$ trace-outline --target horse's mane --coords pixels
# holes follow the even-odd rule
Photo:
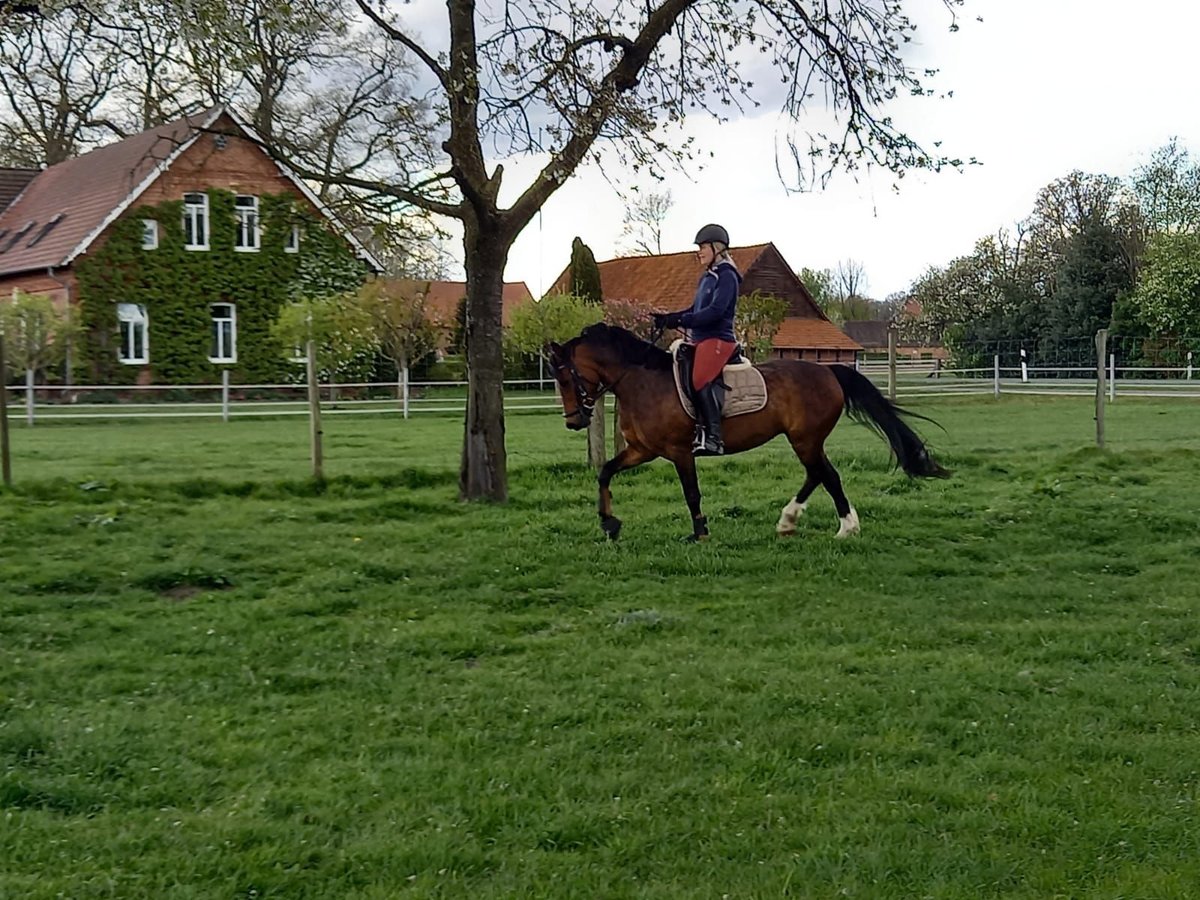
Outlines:
[[[610,348],[616,353],[621,364],[641,366],[648,369],[670,371],[672,367],[672,359],[671,354],[621,327],[601,322],[586,327],[578,337],[572,340],[570,344],[583,343]]]

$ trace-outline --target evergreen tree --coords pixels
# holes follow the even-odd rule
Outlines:
[[[1117,300],[1133,287],[1123,255],[1119,236],[1111,226],[1102,221],[1092,220],[1082,223],[1079,231],[1067,242],[1062,263],[1058,270],[1054,290],[1048,301],[1046,338],[1057,339],[1092,336],[1098,330],[1109,326]]]
[[[590,303],[600,304],[603,300],[599,270],[592,250],[577,235],[572,242],[570,273],[570,293]]]

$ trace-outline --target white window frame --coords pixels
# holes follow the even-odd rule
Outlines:
[[[250,195],[236,195],[234,206],[236,220],[235,231],[234,250],[238,252],[258,252],[261,244],[261,223],[259,213],[259,197]]]
[[[300,223],[293,223],[290,228],[290,232],[284,247],[284,251],[288,253],[298,253],[300,249],[300,245],[302,234],[302,229]]]
[[[209,199],[206,193],[198,192],[184,193],[183,223],[184,239],[184,248],[188,250],[201,251],[206,251],[210,249],[209,218]],[[189,243],[189,222],[192,239]]]
[[[147,250],[153,250],[158,248],[159,244],[159,222],[155,219],[142,219],[143,228],[142,243],[142,249]]]
[[[213,363],[237,363],[237,315],[236,306],[232,301],[210,304],[210,351],[216,349],[216,354],[210,353],[208,360]],[[220,327],[228,323],[228,347],[224,346],[225,341],[224,334]],[[227,307],[229,316],[217,316],[218,307]]]
[[[123,365],[145,365],[149,363],[149,316],[144,305],[130,303],[117,303],[117,315],[119,335],[119,344],[117,350],[118,359]],[[141,355],[132,355],[137,346],[136,334],[141,331]],[[127,341],[131,352],[129,356],[125,355]]]

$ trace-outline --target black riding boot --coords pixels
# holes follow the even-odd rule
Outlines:
[[[712,456],[725,454],[721,428],[721,412],[717,391],[724,390],[717,380],[707,385],[697,393],[696,402],[697,415],[701,422],[697,427],[693,451],[694,456]]]

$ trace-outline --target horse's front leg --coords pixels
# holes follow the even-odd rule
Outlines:
[[[692,519],[693,533],[685,539],[692,542],[706,541],[709,536],[706,517],[701,512],[701,495],[694,458],[689,454],[674,463]]]
[[[639,447],[628,445],[603,466],[598,477],[599,492],[598,501],[598,510],[602,529],[610,539],[615,540],[619,537],[622,521],[612,514],[612,498],[609,485],[614,475],[621,471],[634,467],[652,459],[654,455]]]

